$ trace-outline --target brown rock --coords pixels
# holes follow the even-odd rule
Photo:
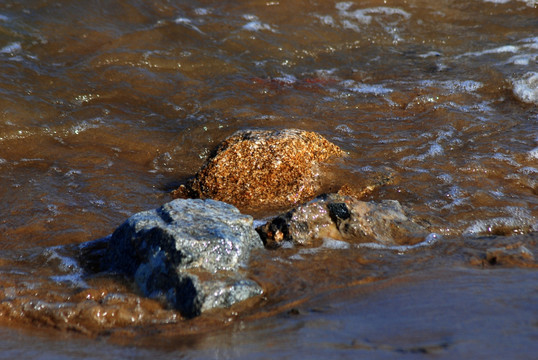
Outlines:
[[[494,265],[513,265],[517,266],[526,265],[531,265],[535,263],[535,259],[533,253],[526,247],[521,243],[514,244],[500,247],[496,247],[487,249],[486,254],[486,259],[489,264]]]
[[[318,134],[296,129],[288,129],[275,131],[249,130],[239,131],[224,140],[206,162],[198,173],[190,181],[173,192],[173,197],[190,197],[209,198],[229,203],[239,207],[247,208],[264,206],[273,208],[289,206],[316,196],[320,191],[320,174],[319,165],[333,157],[343,156],[342,150]]]

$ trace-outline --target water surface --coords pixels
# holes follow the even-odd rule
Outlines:
[[[381,358],[424,355],[473,358],[486,354],[532,359],[538,338],[536,268],[538,229],[538,10],[536,0],[409,1],[136,1],[5,1],[0,4],[0,303],[3,358],[197,357],[297,357],[298,352],[321,358],[363,356]],[[254,253],[250,275],[264,286],[265,295],[246,304],[188,321],[156,302],[139,297],[129,282],[100,275],[86,276],[77,257],[76,245],[106,236],[135,212],[155,208],[170,200],[170,190],[195,173],[218,142],[241,128],[277,129],[298,128],[318,132],[348,152],[346,159],[331,168],[336,188],[344,183],[359,188],[378,173],[395,173],[395,181],[368,195],[365,200],[399,199],[413,218],[427,226],[432,234],[422,246],[410,248],[359,247],[324,239],[309,247]],[[487,254],[496,248],[513,255],[493,261]],[[273,214],[255,213],[257,220]]]

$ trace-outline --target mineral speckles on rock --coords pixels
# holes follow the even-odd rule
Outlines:
[[[320,191],[319,174],[319,164],[325,162],[331,158],[344,155],[341,149],[316,133],[293,129],[276,131],[246,130],[237,132],[223,141],[193,179],[173,193],[173,197],[195,197],[215,199],[243,207],[257,207],[261,206],[280,207],[292,205],[317,195]]]
[[[172,306],[188,317],[195,316],[208,309],[219,307],[225,307],[262,293],[261,287],[256,282],[241,276],[241,268],[247,264],[252,249],[263,248],[262,241],[254,229],[252,217],[240,213],[234,206],[217,201],[196,199],[198,200],[175,200],[157,209],[143,212],[133,215],[112,234],[109,244],[106,259],[112,269],[120,271],[134,277],[136,283],[145,296],[166,300]]]
[[[318,238],[326,237],[351,242],[375,242],[383,244],[413,244],[423,240],[427,233],[424,228],[410,220],[405,214],[399,202],[394,200],[386,200],[378,203],[372,202],[363,202],[352,197],[335,194],[326,194],[278,216],[257,229],[267,247],[279,247],[283,241],[288,241],[298,244],[307,244]]]

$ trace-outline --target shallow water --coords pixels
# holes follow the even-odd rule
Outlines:
[[[489,353],[532,359],[538,338],[536,276],[538,249],[538,7],[535,0],[457,1],[203,1],[4,1],[0,5],[0,306],[3,358],[173,357],[296,357],[299,352],[319,357],[362,355],[383,358],[429,354],[454,358]],[[255,253],[250,273],[266,290],[265,296],[233,309],[216,312],[188,321],[153,301],[141,298],[127,281],[84,273],[76,245],[106,236],[134,212],[155,208],[170,199],[170,190],[195,173],[216,143],[237,130],[247,128],[292,128],[317,131],[349,153],[345,160],[331,167],[334,188],[344,184],[359,188],[378,173],[395,173],[395,181],[368,195],[366,200],[397,199],[433,234],[420,246],[412,248],[357,247],[325,238],[312,247]],[[499,247],[518,254],[492,261],[487,251]],[[442,323],[437,321],[439,308],[446,317]],[[272,215],[256,212],[257,219]]]

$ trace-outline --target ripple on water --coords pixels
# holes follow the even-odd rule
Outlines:
[[[473,221],[463,232],[464,235],[506,235],[523,234],[538,231],[538,220],[533,216],[529,210],[519,207],[505,207],[504,212],[510,216],[497,217],[481,220]]]
[[[168,187],[194,174],[221,138],[243,128],[279,129],[293,126],[323,133],[347,150],[350,156],[334,168],[341,179],[356,185],[389,167],[397,180],[369,195],[374,200],[396,198],[435,233],[413,246],[353,245],[326,237],[309,249],[287,243],[278,251],[262,253],[251,269],[269,291],[259,307],[236,323],[241,330],[227,337],[244,338],[248,318],[277,314],[270,321],[290,326],[289,306],[341,286],[361,289],[345,307],[362,297],[361,282],[377,281],[379,302],[370,318],[385,319],[387,280],[414,270],[428,272],[444,263],[451,269],[471,266],[470,253],[483,277],[468,275],[461,284],[494,282],[512,270],[482,271],[492,266],[486,255],[510,242],[521,242],[537,259],[536,234],[517,235],[537,231],[538,155],[536,127],[538,38],[534,16],[536,0],[432,1],[368,2],[348,1],[205,1],[203,5],[186,2],[124,0],[117,2],[22,1],[5,0],[0,13],[0,133],[0,320],[12,326],[23,324],[83,332],[93,335],[109,330],[134,334],[130,346],[153,330],[157,341],[167,329],[164,324],[178,322],[173,331],[199,333],[198,326],[211,318],[186,322],[157,302],[142,298],[127,280],[101,274],[83,274],[83,262],[70,245],[105,236],[136,211],[153,208],[169,200]],[[264,331],[268,343],[258,356],[267,357],[294,336],[306,346],[322,344],[333,323],[317,323],[321,336],[304,338],[304,318],[319,320],[316,310],[303,306],[290,332]],[[350,316],[348,343],[340,342],[339,349],[353,347],[371,334],[370,327],[355,333],[357,317]],[[368,357],[383,357],[394,337],[382,327],[378,348],[368,348]],[[522,301],[518,287],[510,287],[502,301],[535,309],[532,297]],[[410,340],[387,356],[426,351],[422,341]],[[491,314],[499,292],[484,293],[485,312]],[[421,285],[416,299],[421,299],[420,290],[446,282],[440,270],[432,280]],[[434,308],[454,308],[451,295],[442,293]],[[492,327],[471,326],[467,334],[490,337]],[[501,324],[496,329],[509,328],[518,340],[533,331]],[[45,358],[68,356],[62,348],[56,357],[48,352],[53,342],[44,342]],[[477,343],[455,336],[463,349]],[[222,328],[231,322],[220,318],[210,328]],[[471,323],[457,314],[449,324]],[[104,344],[91,342],[86,346],[89,354]],[[28,342],[18,339],[13,347],[24,351]],[[325,310],[341,300],[338,296],[323,304]],[[212,351],[227,341],[203,345]],[[511,286],[526,276],[509,276]],[[119,358],[135,350],[118,349]],[[451,351],[442,345],[436,352]],[[536,268],[535,260],[524,265]],[[42,248],[60,244],[67,247]]]

